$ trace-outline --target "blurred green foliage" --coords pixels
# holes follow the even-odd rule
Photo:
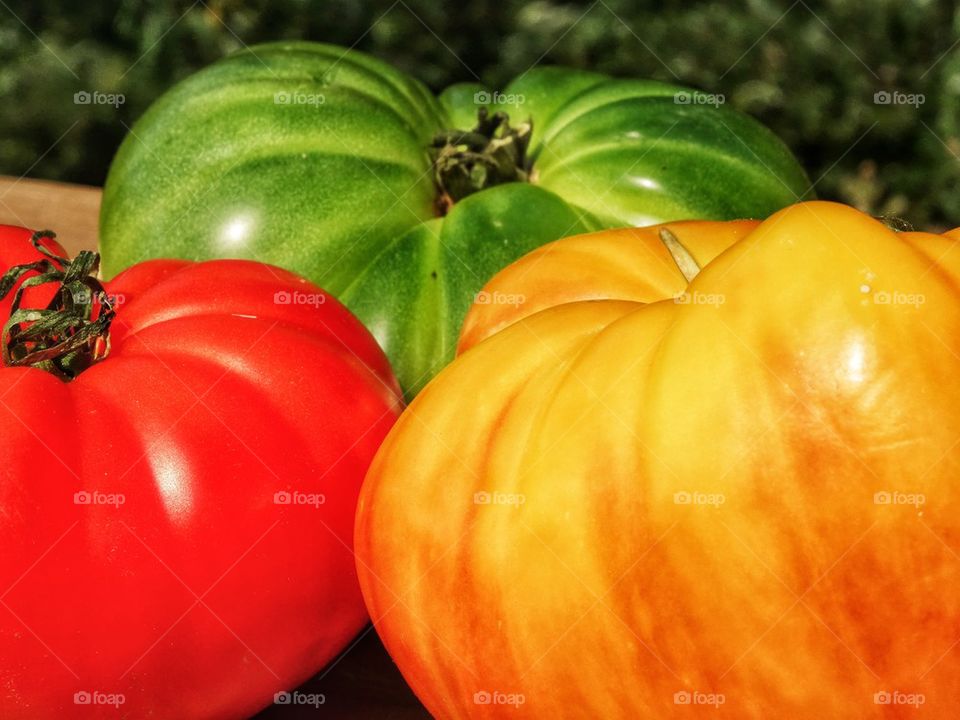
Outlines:
[[[160,93],[188,74],[245,45],[276,39],[303,38],[358,47],[413,73],[436,90],[454,81],[480,79],[496,89],[535,63],[565,64],[625,76],[645,76],[697,86],[756,116],[784,138],[805,164],[820,196],[847,201],[878,214],[900,214],[918,226],[960,226],[960,9],[952,2],[928,0],[835,0],[831,2],[754,0],[737,3],[609,0],[590,2],[462,0],[456,3],[425,0],[152,0],[88,3],[61,0],[5,0],[0,12],[0,173],[102,184],[114,150],[135,120]],[[122,93],[126,101],[121,106],[74,104],[75,91]],[[874,94],[884,90],[924,96],[923,104],[876,104]]]

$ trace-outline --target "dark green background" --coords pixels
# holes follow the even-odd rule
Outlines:
[[[157,95],[187,74],[244,45],[273,39],[304,38],[356,46],[415,74],[436,90],[453,81],[479,79],[496,88],[536,63],[566,64],[621,75],[675,80],[726,96],[727,102],[767,123],[795,150],[822,196],[852,203],[877,214],[899,214],[920,227],[960,226],[960,12],[954,3],[894,0],[819,2],[751,0],[733,3],[626,1],[571,2],[496,0],[433,2],[426,0],[315,0],[91,2],[72,0],[0,0],[0,173],[101,184],[114,151],[128,128]],[[123,93],[127,100],[121,107],[76,105],[72,96],[77,90]],[[925,95],[921,106],[874,104],[874,94],[884,89]]]

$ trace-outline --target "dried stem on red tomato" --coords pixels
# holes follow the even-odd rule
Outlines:
[[[109,353],[109,327],[115,316],[115,309],[102,284],[96,277],[99,266],[99,254],[91,251],[81,251],[73,261],[57,255],[43,244],[43,239],[53,239],[56,234],[50,231],[37,231],[29,240],[44,259],[12,267],[0,279],[0,300],[17,287],[12,302],[11,313],[2,330],[2,359],[5,366],[30,366],[45,370],[68,382]],[[46,283],[59,283],[59,288],[45,308],[21,308],[25,291]],[[31,272],[36,274],[24,280],[17,286],[22,277]]]

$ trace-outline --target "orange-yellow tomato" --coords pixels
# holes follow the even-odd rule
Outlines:
[[[687,282],[661,235],[664,230],[674,235],[701,267],[756,228],[758,221],[746,220],[723,222],[693,220],[667,223],[662,225],[616,229],[569,237],[542,246],[497,273],[478,294],[462,326],[457,350],[459,354],[483,339],[522,318],[556,305],[583,300],[618,299],[647,303],[678,297],[685,291]]]
[[[673,718],[712,712],[732,718],[810,718],[955,717],[960,699],[960,444],[960,234],[897,233],[848,206],[817,202],[794,205],[755,227],[714,225],[716,242],[699,244],[679,223],[670,225],[681,249],[663,254],[642,230],[571,239],[558,256],[545,287],[528,259],[527,282],[502,284],[499,290],[564,303],[522,318],[464,353],[420,394],[387,438],[368,475],[361,498],[356,543],[362,588],[377,629],[402,672],[431,712],[441,718]],[[576,250],[607,242],[627,293],[592,291],[580,274],[608,261]],[[667,263],[686,252],[703,268],[684,291]],[[653,277],[662,271],[667,275],[642,291],[630,289],[629,277]],[[474,326],[477,339],[510,320],[504,316]],[[632,236],[656,251],[648,259],[629,244]],[[620,282],[601,273],[593,279],[607,289]],[[565,302],[604,294],[627,299]]]

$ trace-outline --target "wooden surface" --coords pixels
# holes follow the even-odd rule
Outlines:
[[[18,225],[36,230],[52,230],[57,233],[59,242],[72,255],[81,249],[92,249],[96,247],[98,222],[101,192],[98,188],[0,176],[0,224]]]
[[[283,720],[327,717],[348,720],[373,718],[385,720],[421,720],[430,718],[408,687],[374,632],[368,628],[358,641],[326,670],[319,673],[298,690],[305,694],[323,694],[325,702],[317,708],[311,705],[299,706],[273,706],[256,716],[257,720]],[[95,188],[0,176],[0,224],[12,224],[37,229],[50,229],[57,233],[59,241],[71,255],[82,249],[94,249],[97,244],[97,230],[101,191]]]

